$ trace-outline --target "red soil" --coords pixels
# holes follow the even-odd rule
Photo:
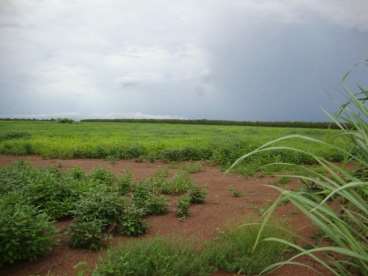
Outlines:
[[[197,184],[208,187],[208,195],[206,203],[202,205],[195,205],[190,208],[191,216],[183,222],[176,218],[174,208],[175,198],[173,198],[170,212],[166,215],[150,217],[147,220],[149,227],[148,233],[142,238],[147,238],[157,235],[170,235],[193,238],[201,241],[213,238],[219,230],[229,225],[245,223],[249,217],[259,217],[262,209],[270,205],[278,195],[277,191],[265,185],[276,181],[275,177],[246,177],[232,174],[226,175],[216,167],[204,166],[204,170],[191,176]],[[67,244],[67,240],[63,232],[71,221],[58,222],[58,227],[61,231],[59,243],[50,254],[36,261],[19,264],[0,270],[0,275],[49,275],[76,275],[75,265],[84,261],[92,271],[100,256],[104,255],[106,251],[94,252],[83,250],[70,249]],[[6,166],[17,160],[25,160],[37,167],[56,166],[66,170],[77,166],[89,172],[97,167],[103,167],[115,173],[120,173],[125,169],[130,169],[137,179],[141,179],[151,175],[160,168],[169,165],[162,162],[150,163],[139,163],[132,161],[119,161],[114,163],[101,160],[45,160],[37,156],[26,157],[0,156],[0,166]],[[301,214],[290,205],[284,205],[277,210],[278,217],[283,218],[292,230],[309,240],[314,232],[307,218]],[[271,275],[316,275],[315,273],[304,268],[293,266],[285,266]],[[231,185],[244,194],[241,198],[233,198],[228,189]],[[111,242],[111,246],[122,245],[129,238],[121,237],[114,237]],[[213,275],[233,275],[226,273],[217,273]],[[290,183],[289,185],[296,187],[298,183]],[[176,170],[170,169],[172,173]]]

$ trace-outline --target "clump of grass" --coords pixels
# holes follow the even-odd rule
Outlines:
[[[125,170],[122,175],[118,178],[117,182],[118,190],[121,195],[125,195],[129,193],[132,189],[133,184],[134,184],[133,180],[133,176],[130,170]]]
[[[181,219],[184,219],[190,216],[190,212],[191,198],[187,195],[183,195],[185,196],[180,197],[177,203],[176,212],[176,216]]]
[[[161,188],[162,193],[167,194],[176,195],[185,193],[190,190],[193,186],[193,184],[188,174],[183,172],[178,172],[171,180],[167,181],[165,185]]]
[[[200,204],[204,203],[207,195],[207,190],[203,188],[198,186],[199,185],[195,185],[189,190],[188,195],[190,198],[190,202],[193,204]]]
[[[296,139],[306,142],[320,144],[331,147],[342,155],[349,156],[356,166],[363,170],[368,169],[368,89],[359,86],[360,91],[355,94],[346,88],[349,94],[349,101],[342,106],[337,116],[328,115],[340,129],[342,134],[351,139],[353,149],[350,153],[343,149],[327,144],[323,141],[306,136],[296,135],[291,135],[274,140],[245,155],[235,162],[232,167],[244,159],[262,152],[271,152],[280,150],[306,154],[315,160],[325,172],[314,171],[302,166],[300,174],[292,176],[304,181],[309,187],[309,192],[284,189],[274,186],[282,194],[267,211],[262,225],[266,226],[274,210],[283,202],[288,201],[300,210],[320,231],[327,241],[327,245],[323,244],[315,244],[308,248],[303,248],[297,244],[291,243],[286,238],[266,238],[265,241],[277,242],[281,245],[286,245],[298,252],[286,261],[275,261],[263,270],[266,272],[287,264],[306,266],[313,270],[315,269],[296,260],[303,256],[308,256],[334,275],[368,275],[368,242],[367,238],[368,228],[368,184],[367,180],[356,175],[353,171],[338,166],[322,157],[295,147],[279,146],[279,143]],[[330,202],[338,204],[339,209]],[[259,233],[264,235],[263,227]]]
[[[229,186],[228,190],[231,194],[232,196],[237,198],[242,196],[243,194],[239,191],[232,185],[230,186]]]
[[[261,240],[265,237],[288,238],[287,234],[274,226],[268,225],[263,231],[262,236],[258,237],[260,226],[259,224],[249,224],[227,230],[219,234],[218,237],[208,243],[204,250],[204,255],[207,259],[210,265],[214,266],[218,270],[222,270],[228,272],[239,273],[243,273],[247,275],[253,275],[262,272],[265,268],[274,263],[283,260],[287,251],[288,246],[280,243],[262,241],[257,244],[257,239]]]
[[[183,166],[183,170],[188,173],[191,174],[193,174],[201,172],[203,169],[202,164],[198,162],[190,162],[192,163],[187,163]]]
[[[207,276],[211,270],[205,261],[201,258],[196,250],[194,250],[190,243],[157,238],[156,239],[135,241],[124,245],[121,248],[109,251],[108,256],[102,262],[98,264],[96,269],[92,275],[97,276],[117,275],[126,276],[130,275],[141,276],[151,275],[164,276],[169,276],[173,275],[180,276]]]

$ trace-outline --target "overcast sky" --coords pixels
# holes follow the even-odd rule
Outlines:
[[[333,111],[338,101],[341,76],[355,63],[368,57],[368,0],[154,0],[0,0],[0,117],[12,116],[25,117],[112,117],[195,118],[245,120],[326,120],[321,107]]]

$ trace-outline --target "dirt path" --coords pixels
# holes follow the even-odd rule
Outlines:
[[[147,219],[149,230],[143,239],[158,235],[169,235],[189,237],[203,241],[214,237],[218,230],[232,224],[240,224],[247,221],[249,217],[259,217],[262,210],[271,204],[278,194],[274,189],[264,185],[277,180],[273,177],[263,177],[259,178],[234,175],[224,175],[217,167],[204,166],[204,170],[191,176],[197,184],[208,187],[208,195],[206,203],[202,205],[195,205],[191,207],[191,216],[184,221],[180,221],[175,217],[174,204],[168,215],[151,217]],[[0,270],[0,275],[49,275],[75,275],[77,270],[73,267],[80,262],[84,262],[93,269],[100,256],[104,255],[106,251],[94,252],[83,250],[69,249],[65,237],[61,235],[59,243],[51,254],[33,263],[19,264],[5,270]],[[149,176],[159,169],[169,165],[161,162],[149,163],[139,163],[132,161],[118,161],[114,163],[102,160],[47,160],[34,156],[23,157],[5,156],[0,156],[0,166],[6,166],[17,160],[25,160],[37,167],[56,166],[62,169],[69,169],[77,166],[89,172],[97,167],[105,168],[115,173],[120,173],[125,169],[130,169],[138,180]],[[313,230],[307,219],[290,206],[286,205],[281,207],[277,212],[279,217],[285,220],[293,230],[307,238],[311,237]],[[304,269],[293,267],[285,267],[272,275],[316,275]],[[231,184],[244,195],[238,198],[233,198],[228,189]],[[122,245],[128,239],[123,237],[115,237],[111,242],[111,246]],[[60,230],[66,229],[70,221],[57,223]],[[215,275],[232,275],[219,273]],[[170,169],[172,173],[176,170]],[[296,185],[294,182],[289,185]]]

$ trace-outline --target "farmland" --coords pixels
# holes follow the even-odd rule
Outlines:
[[[287,135],[300,134],[323,140],[329,144],[348,149],[348,142],[338,134],[337,130],[328,129],[288,128],[216,125],[152,123],[132,122],[100,122],[62,123],[46,121],[0,121],[0,153],[18,155],[39,155],[46,158],[60,158],[64,159],[83,158],[95,158],[115,160],[124,159],[135,159],[153,161],[158,160],[177,161],[200,160],[207,160],[224,167],[228,166],[244,153],[251,151],[266,142]],[[311,158],[302,154],[281,151],[276,153],[260,155],[244,163],[243,172],[248,173],[254,172],[255,168],[265,161],[271,161],[294,162],[300,164],[307,164],[313,162]],[[324,145],[295,140],[281,145],[292,146],[318,154],[332,161],[342,161],[345,157],[334,149]]]

